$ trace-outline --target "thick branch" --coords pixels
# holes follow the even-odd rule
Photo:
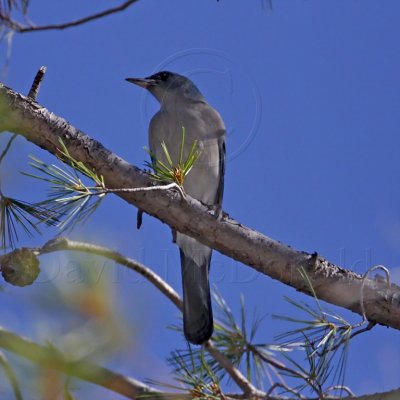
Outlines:
[[[59,24],[50,24],[46,25],[38,26],[31,25],[25,26],[11,19],[10,16],[0,12],[0,18],[6,26],[15,31],[19,33],[31,32],[35,31],[56,30],[60,30],[81,25],[94,20],[99,19],[114,13],[120,12],[126,9],[131,5],[137,2],[139,0],[128,0],[120,5],[103,11],[95,14],[72,21],[67,22]]]
[[[301,268],[305,270],[318,298],[361,314],[360,295],[362,280],[360,275],[329,262],[318,255],[297,251],[244,226],[227,216],[221,220],[217,220],[203,205],[188,196],[185,200],[173,190],[124,193],[117,193],[118,196],[164,222],[175,229],[190,236],[232,258],[246,264],[256,270],[310,295],[309,287],[299,272]],[[67,147],[71,156],[88,166],[104,177],[106,184],[110,189],[144,187],[152,184],[144,172],[117,156],[97,142],[38,104],[24,96],[0,84],[0,131],[9,131],[23,135],[27,140],[56,155],[60,137]],[[400,288],[392,284],[390,288],[380,279],[366,279],[364,283],[364,302],[365,314],[368,319],[400,330]]]

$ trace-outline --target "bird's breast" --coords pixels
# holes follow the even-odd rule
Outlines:
[[[221,133],[218,125],[202,117],[201,112],[194,110],[188,110],[177,109],[173,110],[162,110],[155,115],[150,123],[149,134],[149,144],[152,154],[160,161],[164,163],[168,163],[167,157],[161,145],[164,142],[174,165],[177,166],[180,159],[182,140],[182,132],[184,129],[184,140],[182,161],[185,162],[195,141],[201,152],[199,157],[186,177],[184,183],[184,189],[190,195],[206,204],[214,204],[219,185],[220,175],[220,155],[219,146]]]

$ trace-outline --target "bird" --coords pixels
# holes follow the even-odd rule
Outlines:
[[[220,217],[224,188],[225,160],[225,144],[226,130],[224,122],[220,115],[207,101],[195,84],[188,78],[180,74],[168,71],[161,71],[145,78],[125,78],[129,82],[135,84],[149,91],[160,104],[160,109],[151,119],[148,132],[151,157],[167,164],[166,156],[162,146],[164,142],[174,163],[178,163],[182,138],[182,128],[185,134],[183,161],[185,160],[195,140],[201,152],[197,160],[183,182],[183,189],[187,194],[213,209],[215,217]],[[180,250],[183,296],[183,329],[185,337],[190,343],[198,345],[205,343],[213,335],[213,318],[211,302],[209,279],[209,271],[212,252],[211,248],[184,234],[176,232],[176,242]]]

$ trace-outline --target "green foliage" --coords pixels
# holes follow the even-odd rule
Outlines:
[[[265,343],[256,343],[255,338],[258,330],[263,319],[255,315],[251,324],[248,319],[243,296],[241,299],[241,312],[240,323],[237,323],[235,318],[231,310],[219,292],[214,288],[213,295],[214,301],[217,306],[218,319],[214,319],[214,333],[212,339],[214,345],[230,362],[234,367],[242,371],[248,380],[256,385],[258,388],[263,389],[266,379],[272,384],[275,379],[281,380],[280,374],[273,364],[282,365],[275,358],[275,354],[276,346]],[[189,365],[194,365],[196,370],[201,370],[203,365],[207,365],[208,370],[211,371],[210,376],[215,376],[214,381],[221,381],[225,378],[229,380],[229,376],[227,372],[213,356],[202,348],[194,347],[189,346],[187,350],[181,350],[177,353],[172,354],[179,354],[180,362],[185,362],[187,367]],[[182,331],[182,327],[174,327],[174,329]]]
[[[258,343],[256,338],[262,319],[256,316],[249,323],[243,298],[241,298],[241,311],[240,322],[237,322],[231,310],[220,294],[215,289],[214,300],[218,307],[218,318],[214,324],[213,345],[229,360],[232,365],[243,373],[249,382],[263,391],[267,385],[280,396],[290,393],[300,397],[306,395],[321,398],[334,387],[337,392],[349,391],[343,386],[349,341],[354,335],[354,329],[358,324],[353,326],[340,316],[325,311],[316,296],[314,296],[317,307],[285,298],[298,312],[307,314],[305,318],[280,316],[274,317],[291,323],[300,324],[299,328],[284,333],[277,337],[281,344]],[[229,378],[227,372],[215,358],[203,348],[189,346],[184,350],[180,350],[172,353],[169,362],[174,368],[174,373],[178,382],[184,383],[186,387],[196,387],[201,381],[205,385],[213,383],[220,387],[220,382],[225,378]],[[302,272],[304,279],[309,283],[308,277]],[[181,332],[183,327],[173,327]],[[207,376],[202,373],[208,371]]]
[[[215,289],[213,294],[214,300],[218,307],[221,318],[215,322],[215,332],[213,337],[213,341],[221,352],[225,354],[234,366],[242,370],[249,381],[255,383],[259,388],[263,388],[263,382],[268,375],[267,368],[269,367],[263,362],[262,357],[268,358],[273,356],[273,352],[270,350],[271,346],[265,343],[254,343],[255,336],[263,319],[254,314],[252,324],[249,323],[246,310],[243,296],[241,296],[241,304],[240,323],[237,323],[231,310],[219,292]],[[214,369],[219,370],[225,374],[218,363],[213,359],[209,360]]]
[[[59,159],[71,167],[60,166],[53,164],[47,164],[32,155],[30,165],[37,173],[22,172],[23,175],[46,182],[49,186],[46,200],[35,203],[29,203],[3,196],[0,189],[0,232],[1,248],[5,249],[9,247],[14,248],[18,238],[18,226],[29,236],[39,232],[38,223],[57,226],[61,230],[72,229],[76,224],[86,222],[99,206],[107,193],[114,192],[105,186],[104,178],[83,163],[72,157],[64,143],[60,140],[60,148],[58,152]],[[167,163],[158,160],[150,153],[152,157],[152,163],[147,163],[154,171],[151,175],[155,180],[169,183],[173,182],[182,187],[184,180],[197,160],[201,153],[197,141],[193,142],[186,157],[184,157],[185,141],[185,131],[183,127],[178,163],[175,165],[165,143],[161,143]],[[0,157],[0,163],[7,153],[16,136],[12,136]],[[123,191],[123,189],[117,189],[114,191]]]
[[[219,377],[212,370],[206,358],[206,354],[203,348],[196,353],[188,343],[188,348],[184,350],[173,351],[167,361],[173,369],[176,381],[183,385],[196,399],[210,400],[214,399],[218,400],[221,399],[221,391]],[[181,387],[170,385],[170,388],[181,389]]]
[[[146,166],[153,170],[153,172],[149,174],[154,180],[166,183],[175,183],[182,187],[185,179],[201,154],[198,141],[197,140],[193,141],[188,154],[184,160],[185,132],[185,128],[182,126],[182,133],[180,147],[179,159],[177,163],[172,158],[165,142],[161,142],[161,146],[167,163],[165,163],[156,157],[149,149],[145,149],[151,157],[152,161],[150,162],[145,162]]]
[[[308,303],[294,301],[288,297],[284,298],[300,312],[307,316],[303,318],[296,318],[284,316],[274,316],[275,318],[300,325],[299,328],[283,333],[276,338],[284,342],[284,347],[290,346],[304,353],[306,362],[305,366],[294,358],[283,352],[284,357],[296,370],[296,374],[290,373],[285,373],[301,382],[294,388],[298,393],[309,389],[314,395],[322,396],[331,385],[337,384],[339,388],[343,386],[349,342],[354,335],[355,327],[359,327],[359,324],[353,325],[339,315],[324,310],[315,293],[315,292],[307,275],[304,270],[300,272],[314,297],[316,307],[311,307]]]
[[[220,400],[223,396],[220,384],[220,377],[212,369],[208,360],[208,354],[203,348],[195,350],[187,341],[187,349],[173,351],[166,361],[172,368],[172,372],[178,385],[164,383],[154,380],[149,380],[149,383],[177,391],[189,391],[193,398],[205,400]],[[141,396],[141,398],[146,398],[146,396]]]
[[[39,204],[31,204],[26,202],[2,195],[0,191],[0,249],[4,250],[10,247],[15,249],[15,245],[19,238],[17,227],[20,227],[30,238],[36,233],[41,233],[38,226],[39,224],[43,223],[49,226],[56,225],[59,221],[56,213],[46,208]]]
[[[34,205],[43,207],[60,216],[61,220],[57,225],[61,230],[70,229],[78,223],[84,223],[100,205],[106,193],[106,190],[103,177],[97,175],[95,171],[91,170],[81,162],[74,159],[68,151],[64,143],[60,140],[61,147],[60,152],[60,159],[71,166],[72,168],[63,168],[53,164],[49,165],[34,157],[31,157],[32,161],[30,165],[40,173],[38,174],[23,173],[23,174],[48,183],[49,187],[48,196],[46,200]],[[87,177],[96,184],[94,186],[84,183],[83,177]]]
[[[98,176],[95,171],[89,169],[81,162],[74,159],[68,151],[64,143],[60,140],[59,158],[72,167],[63,168],[54,164],[49,165],[32,156],[30,165],[38,172],[37,174],[27,173],[22,174],[48,183],[49,187],[47,199],[36,203],[30,203],[5,196],[0,189],[0,243],[1,249],[14,248],[19,238],[18,233],[18,227],[30,237],[41,233],[38,225],[42,223],[49,226],[57,226],[60,230],[70,229],[78,223],[84,223],[93,213],[101,203],[107,191],[102,176]],[[1,155],[0,163],[9,149],[13,138],[12,138]],[[95,184],[84,183],[86,178]]]

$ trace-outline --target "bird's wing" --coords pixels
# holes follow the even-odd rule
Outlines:
[[[167,127],[165,125],[163,113],[159,110],[152,118],[149,125],[148,136],[149,143],[149,147],[151,154],[152,161],[154,164],[154,157],[160,159],[163,155],[161,144],[165,139],[165,134]]]
[[[225,170],[226,154],[225,139],[225,135],[218,140],[219,152],[219,184],[217,190],[215,202],[215,204],[217,204],[219,208],[222,206],[223,195],[224,191],[224,180]]]
[[[215,195],[215,200],[214,204],[218,205],[220,207],[222,204],[224,188],[224,177],[225,171],[226,151],[225,144],[226,134],[226,130],[225,125],[219,113],[212,107],[209,104],[205,103],[201,113],[201,117],[205,125],[209,127],[207,135],[204,139],[215,139],[217,143],[218,147],[218,176],[219,174],[218,186]]]
[[[174,163],[178,160],[181,140],[182,127],[185,127],[185,148],[184,153],[188,154],[193,141],[197,140],[202,151],[201,155],[185,179],[184,188],[188,194],[206,204],[220,206],[222,201],[224,180],[225,162],[225,126],[218,112],[205,102],[197,102],[190,107],[175,112],[162,110],[155,114],[150,123],[149,130],[149,144],[150,150],[154,157],[165,163],[166,159],[160,143],[165,142]]]

